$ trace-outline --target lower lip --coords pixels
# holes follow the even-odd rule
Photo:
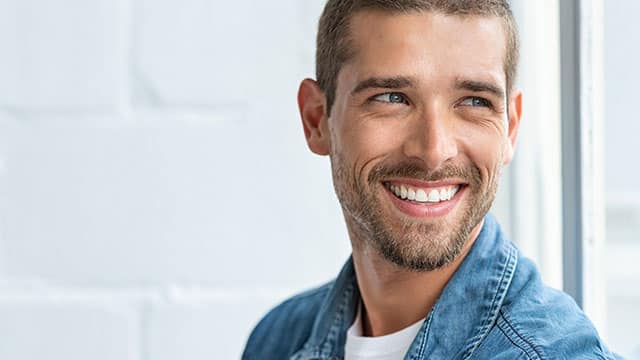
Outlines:
[[[423,203],[419,202],[402,200],[397,197],[384,185],[384,188],[394,204],[401,212],[412,217],[423,218],[432,218],[445,216],[455,207],[466,190],[468,186],[462,186],[456,194],[449,200],[436,203]]]

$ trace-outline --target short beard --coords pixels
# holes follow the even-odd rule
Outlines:
[[[402,163],[392,166],[378,165],[372,169],[367,179],[368,188],[374,190],[386,179],[395,178],[410,178],[433,181],[454,177],[461,179],[467,183],[466,187],[468,202],[462,213],[462,218],[456,223],[426,224],[410,219],[403,219],[398,231],[394,231],[386,220],[380,204],[373,191],[366,192],[362,183],[358,181],[355,172],[348,173],[343,161],[339,156],[333,155],[332,163],[334,186],[346,219],[351,218],[354,227],[349,230],[359,233],[357,237],[375,249],[387,260],[404,269],[419,272],[433,271],[449,264],[460,255],[471,233],[488,212],[495,197],[501,166],[497,167],[492,178],[488,182],[486,191],[482,192],[482,181],[479,169],[475,166],[463,167],[449,164],[435,171],[428,171],[414,163]]]

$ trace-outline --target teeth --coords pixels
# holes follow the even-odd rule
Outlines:
[[[428,201],[431,202],[439,202],[440,200],[440,194],[438,190],[437,190],[434,189],[429,192]]]
[[[401,185],[393,185],[389,184],[388,186],[391,192],[393,192],[398,198],[425,203],[427,202],[432,203],[436,203],[449,200],[460,190],[460,186],[447,187],[436,189],[430,189],[432,190],[417,188],[417,189]]]
[[[424,202],[428,201],[427,195],[425,191],[422,189],[418,189],[415,193],[415,200],[420,202]]]
[[[410,188],[409,187],[407,194],[407,199],[410,200],[415,200],[415,196],[416,194],[414,189]]]
[[[450,198],[449,194],[451,193],[446,189],[441,189],[440,192],[440,200],[449,200]]]

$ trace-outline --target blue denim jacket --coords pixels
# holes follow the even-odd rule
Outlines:
[[[488,214],[485,219],[482,231],[467,256],[445,288],[409,349],[405,359],[615,359],[620,358],[607,350],[592,324],[572,299],[567,295],[544,285],[534,264],[522,256],[513,244],[505,238],[496,220]],[[348,260],[336,280],[324,286],[298,295],[286,301],[267,314],[256,327],[250,336],[242,359],[279,360],[342,359],[344,355],[345,334],[354,320],[360,299],[352,261]]]

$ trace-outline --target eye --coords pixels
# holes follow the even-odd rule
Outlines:
[[[388,92],[390,93],[385,93],[377,95],[372,98],[370,98],[374,101],[376,101],[386,103],[393,103],[406,104],[408,105],[409,103],[407,99],[403,94],[394,92]]]
[[[463,106],[480,107],[492,107],[492,103],[488,100],[480,97],[467,97],[459,104]]]

